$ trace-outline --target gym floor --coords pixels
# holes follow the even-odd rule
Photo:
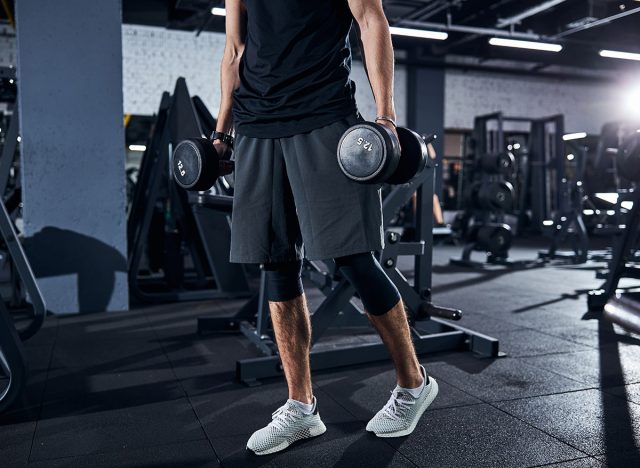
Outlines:
[[[640,343],[640,339],[612,325],[587,317],[585,291],[600,284],[590,267],[549,267],[515,271],[504,270],[476,271],[448,266],[448,258],[460,255],[457,247],[437,246],[434,255],[434,302],[464,309],[463,325],[498,338],[507,357],[495,360],[480,359],[463,352],[427,356],[421,360],[440,385],[440,394],[409,438],[379,440],[363,431],[367,420],[387,401],[395,379],[389,362],[314,374],[314,384],[320,412],[328,428],[327,433],[274,456],[256,457],[244,451],[249,434],[266,424],[287,396],[284,383],[278,378],[251,389],[233,381],[236,359],[255,356],[257,352],[239,335],[199,337],[195,332],[197,315],[233,313],[242,302],[223,301],[150,307],[126,313],[50,318],[41,332],[26,345],[32,374],[27,399],[20,408],[2,416],[0,427],[1,467],[192,467],[207,466],[340,467],[485,466],[514,467],[551,466],[565,467],[640,466]],[[518,247],[513,252],[514,258],[535,258],[537,248]],[[350,336],[355,340],[373,339],[362,335]],[[311,291],[312,305],[320,299]]]

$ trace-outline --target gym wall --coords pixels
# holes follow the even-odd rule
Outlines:
[[[163,91],[173,89],[176,80],[180,75],[185,77],[191,93],[201,97],[215,116],[220,100],[219,87],[219,71],[218,66],[221,60],[224,46],[224,35],[217,33],[204,33],[196,37],[195,33],[153,27],[130,25],[123,25],[124,107],[125,113],[149,115],[157,111],[160,97]],[[353,62],[353,77],[357,87],[357,98],[361,112],[365,118],[375,118],[375,106],[362,62]],[[396,104],[400,123],[406,123],[406,67],[398,66],[396,76]]]
[[[603,122],[619,118],[621,96],[615,84],[510,75],[477,71],[447,70],[445,94],[445,124],[447,128],[472,128],[474,116],[501,110],[511,115],[541,117],[563,112],[566,116],[567,131],[585,131],[598,134]],[[218,68],[224,45],[224,35],[216,33],[203,33],[197,37],[191,32],[167,30],[162,28],[123,24],[124,113],[150,115],[156,112],[161,92],[172,89],[178,76],[185,76],[191,92],[200,95],[214,113],[219,101],[218,80]],[[362,63],[355,61],[353,74],[358,87],[358,98],[364,117],[370,117],[375,111]],[[406,120],[406,67],[398,66],[396,80],[396,95],[400,122]],[[15,39],[4,35],[0,28],[0,65],[15,64]]]
[[[565,114],[566,131],[571,132],[583,131],[598,134],[604,122],[622,117],[622,97],[618,87],[612,84],[572,80],[565,80],[535,76],[519,76],[475,71],[447,70],[445,90],[445,128],[472,128],[474,116],[500,111],[510,116],[535,117],[547,117],[554,114]]]
[[[447,70],[445,81],[445,128],[472,128],[474,116],[501,110],[511,115],[542,117],[555,113],[565,113],[568,131],[585,131],[598,134],[603,123],[616,117],[620,100],[615,85],[574,80],[570,81],[534,76],[530,77],[473,71]],[[218,69],[224,46],[224,35],[217,33],[203,33],[197,38],[193,32],[173,31],[160,28],[132,25],[123,25],[124,84],[124,112],[135,114],[152,114],[156,111],[162,91],[172,89],[177,76],[185,76],[192,93],[200,95],[215,114],[219,102]],[[353,76],[357,84],[359,106],[366,119],[375,116],[375,108],[362,63],[354,61]],[[405,123],[407,114],[406,67],[396,67],[396,103],[400,122]]]

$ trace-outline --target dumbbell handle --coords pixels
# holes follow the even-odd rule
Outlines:
[[[235,169],[235,162],[231,160],[225,159],[221,159],[218,164],[219,168],[219,176],[224,176],[232,173]]]

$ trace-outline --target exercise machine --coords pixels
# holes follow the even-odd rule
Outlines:
[[[585,200],[585,192],[583,183],[587,157],[587,148],[568,141],[567,146],[571,152],[566,156],[558,154],[555,161],[556,171],[561,177],[557,182],[559,186],[557,191],[558,201],[553,219],[544,222],[545,227],[550,229],[551,244],[547,251],[539,253],[539,257],[545,261],[556,261],[572,264],[583,264],[589,260],[589,239],[583,216]],[[567,160],[574,163],[573,174],[568,174],[566,168]],[[562,246],[569,244],[572,250],[560,250]]]
[[[640,267],[633,262],[640,248],[640,190],[635,189],[632,193],[631,201],[633,205],[625,220],[624,228],[615,239],[606,280],[600,289],[590,291],[588,298],[589,310],[601,312],[603,317],[635,333],[640,333],[640,286],[624,290],[618,289],[620,281],[624,278],[640,279]],[[625,173],[634,182],[640,182],[640,174],[638,170],[640,166],[640,133],[634,131],[626,136],[616,150],[618,160],[630,165]]]
[[[242,266],[230,263],[223,242],[230,234],[229,215],[218,212],[213,213],[200,203],[201,199],[197,194],[188,194],[176,185],[171,175],[170,160],[172,150],[182,139],[203,137],[215,128],[215,120],[198,97],[190,97],[184,78],[178,78],[172,95],[164,92],[147,148],[143,157],[128,217],[129,263],[129,284],[133,296],[145,302],[163,302],[241,297],[245,297],[251,294],[245,270]],[[229,184],[221,178],[215,189],[222,194],[231,189]]]
[[[27,366],[21,342],[34,336],[44,323],[46,312],[46,307],[34,275],[21,244],[11,216],[6,205],[6,196],[0,202],[0,262],[9,264],[14,274],[12,284],[19,284],[20,290],[24,292],[30,301],[29,308],[30,316],[26,326],[17,329],[9,307],[11,299],[5,302],[5,298],[0,298],[0,413],[7,409],[23,394],[27,379]],[[14,108],[8,132],[4,139],[0,159],[0,194],[5,194],[9,187],[10,169],[15,157],[18,138],[18,125],[17,112]],[[4,81],[15,80],[15,70],[3,68],[0,71],[0,80]]]

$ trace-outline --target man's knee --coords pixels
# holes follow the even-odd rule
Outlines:
[[[302,272],[302,260],[288,262],[264,264],[263,269],[266,275],[266,292],[267,300],[271,302],[285,302],[299,297],[303,292],[303,287],[301,274]]]
[[[396,286],[386,274],[371,252],[367,252],[338,258],[335,259],[336,264],[340,271],[351,283],[358,293],[367,312],[372,315],[383,315],[397,305],[401,298]]]

